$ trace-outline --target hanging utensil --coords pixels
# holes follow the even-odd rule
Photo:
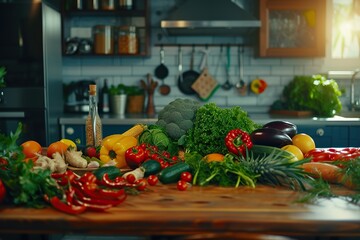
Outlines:
[[[191,86],[196,79],[190,78],[187,77],[189,76],[184,76],[184,75],[182,71],[182,53],[181,46],[179,46],[178,55],[178,63],[179,61],[178,69],[179,73],[178,80],[178,86],[180,91],[185,94],[190,95],[196,94],[196,93],[191,87]]]
[[[160,94],[164,95],[168,95],[170,92],[170,86],[165,84],[164,81],[164,79],[168,76],[169,72],[168,68],[166,67],[164,57],[165,55],[163,47],[161,45],[160,52],[160,65],[158,65],[155,69],[154,73],[157,78],[161,80],[162,84],[160,85],[159,90]]]
[[[195,47],[193,46],[191,54],[190,65],[190,69],[182,73],[182,79],[180,83],[179,81],[179,87],[182,92],[186,94],[193,94],[193,90],[191,87],[192,85],[200,75],[197,71],[193,70],[194,61],[195,51]]]
[[[238,49],[238,57],[239,75],[239,80],[236,84],[235,86],[238,91],[241,95],[246,95],[247,90],[243,75],[243,56],[244,50],[242,46],[239,46]]]
[[[230,52],[230,46],[227,46],[227,55],[226,72],[226,80],[224,84],[222,85],[222,89],[226,90],[230,90],[233,87],[230,81],[230,59],[231,61]]]

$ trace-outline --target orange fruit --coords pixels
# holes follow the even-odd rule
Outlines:
[[[305,154],[311,150],[315,149],[316,146],[314,141],[312,137],[304,133],[298,133],[300,134],[296,134],[292,139],[292,141],[293,145],[297,146],[302,152],[304,154]]]
[[[204,158],[207,162],[218,161],[223,161],[224,157],[224,155],[219,153],[209,153],[211,154],[207,154]]]
[[[36,158],[38,158],[37,154],[41,154],[42,148],[42,147],[38,142],[31,140],[30,140],[21,144],[22,150],[26,158],[38,159]]]
[[[52,155],[56,152],[58,152],[63,155],[66,151],[68,149],[68,145],[60,141],[56,141],[58,142],[54,142],[49,145],[47,149],[47,156],[51,158],[52,158]]]
[[[305,157],[304,156],[302,152],[297,146],[293,145],[287,145],[281,148],[282,149],[289,152],[294,154],[297,159],[297,160],[301,160]]]

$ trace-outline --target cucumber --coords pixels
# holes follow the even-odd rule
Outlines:
[[[280,148],[270,146],[260,145],[253,145],[253,146],[249,151],[251,157],[251,155],[255,158],[261,158],[267,156],[271,154],[274,154],[274,156],[277,156],[288,159],[289,162],[295,161],[297,160],[296,156],[292,153],[284,150]]]
[[[191,168],[187,163],[183,162],[178,162],[178,163],[163,169],[159,174],[159,179],[161,183],[165,184],[174,183],[180,180],[181,173],[188,171],[191,171]]]
[[[150,175],[158,174],[161,170],[161,165],[158,161],[151,159],[148,160],[141,164],[141,167],[145,170],[144,172],[144,176],[147,177]]]
[[[106,173],[108,174],[110,179],[115,179],[117,177],[122,175],[122,174],[119,168],[115,166],[104,166],[95,170],[93,173],[99,181],[100,180],[102,179],[104,174]]]

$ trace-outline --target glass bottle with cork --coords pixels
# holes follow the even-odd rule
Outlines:
[[[86,145],[96,146],[94,147],[100,146],[102,138],[102,125],[100,117],[98,113],[97,96],[96,92],[97,92],[95,83],[91,85],[89,85],[89,114],[86,120]]]

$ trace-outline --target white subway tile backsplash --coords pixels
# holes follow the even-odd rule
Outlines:
[[[71,56],[63,58],[63,82],[85,79],[97,79],[100,83],[105,78],[109,79],[109,84],[117,84],[122,83],[130,85],[139,85],[140,78],[146,81],[146,76],[149,72],[160,86],[161,81],[154,76],[154,70],[160,63],[160,48],[159,43],[176,43],[171,46],[164,46],[165,56],[165,64],[168,68],[169,75],[164,82],[172,87],[170,94],[166,96],[160,95],[158,89],[155,90],[155,104],[157,112],[170,102],[177,98],[187,98],[198,99],[196,95],[184,95],[178,88],[177,84],[178,74],[178,44],[190,44],[181,48],[183,56],[183,71],[190,70],[191,44],[195,44],[194,70],[200,71],[199,67],[203,57],[203,51],[209,43],[208,68],[210,73],[217,81],[221,85],[226,81],[226,55],[225,46],[223,46],[223,58],[220,58],[221,46],[211,45],[217,43],[236,42],[241,43],[243,38],[229,37],[204,37],[200,36],[186,37],[167,36],[159,27],[159,20],[166,17],[167,10],[175,4],[176,0],[151,1],[152,12],[151,21],[152,28],[150,57],[102,56]],[[257,57],[258,50],[255,43],[254,46],[245,46],[244,51],[244,81],[249,85],[252,80],[258,77],[267,81],[268,87],[263,94],[257,95],[250,92],[245,96],[240,95],[234,88],[228,91],[219,88],[207,102],[214,102],[220,106],[228,107],[233,106],[241,106],[252,112],[261,111],[268,111],[270,105],[281,96],[284,87],[297,75],[309,75],[327,72],[325,58],[261,58]],[[230,81],[234,84],[239,81],[238,47],[231,45],[230,60]],[[339,86],[349,90],[349,81],[343,80],[339,82]],[[94,19],[86,19],[87,23],[78,24],[81,26],[94,24]],[[341,98],[344,103],[348,102],[348,92]],[[74,19],[74,27],[81,19]],[[341,68],[341,62],[337,67]],[[201,103],[207,103],[200,100]]]

